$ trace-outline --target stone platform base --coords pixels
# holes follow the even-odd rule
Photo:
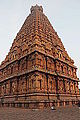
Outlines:
[[[0,103],[0,107],[16,107],[30,109],[40,109],[51,108],[52,106],[56,107],[60,107],[63,106],[61,107],[65,106],[63,107],[67,106],[71,106],[78,105],[78,101],[63,101],[49,102],[50,101],[42,102],[44,101],[40,102],[34,102],[36,101],[31,102],[33,101],[25,102],[21,101],[23,102],[18,101],[20,102],[6,103]]]
[[[46,94],[40,94],[36,93],[34,94],[25,95],[21,95],[15,96],[17,95],[13,96],[5,96],[0,98],[0,107],[18,107],[30,109],[38,109],[51,108],[53,106],[58,107],[62,106],[66,107],[64,106],[69,106],[78,105],[78,104],[80,100],[80,96],[79,94],[76,98],[76,95],[70,96],[72,95],[68,95],[62,94],[58,95],[58,96],[54,94],[48,94],[50,95]]]

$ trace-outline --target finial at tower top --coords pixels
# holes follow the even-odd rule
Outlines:
[[[34,7],[33,5],[30,10],[31,10],[31,13],[34,11],[38,10],[42,12],[43,12],[43,10],[42,6],[38,6],[37,3]]]

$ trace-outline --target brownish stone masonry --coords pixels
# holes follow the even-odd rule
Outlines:
[[[63,106],[77,104],[77,103],[80,98],[78,84],[79,80],[77,77],[76,72],[77,68],[74,65],[74,61],[70,58],[61,41],[61,40],[50,23],[47,17],[44,15],[42,6],[35,5],[37,6],[31,6],[31,12],[25,21],[17,35],[13,42],[13,43],[8,54],[5,59],[2,63],[0,67],[0,106],[11,106],[15,107],[36,108],[43,108],[53,106]]]

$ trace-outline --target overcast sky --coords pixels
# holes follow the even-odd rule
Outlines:
[[[0,0],[0,62],[3,61],[10,48],[13,41],[17,33],[21,27],[24,21],[28,15],[29,15],[31,6],[36,4],[44,6],[43,7],[45,15],[46,14],[52,25],[58,34],[62,41],[67,51],[71,58],[75,61],[75,65],[76,65],[78,69],[78,74],[77,72],[79,79],[80,77],[80,73],[79,75],[80,67],[80,0]]]

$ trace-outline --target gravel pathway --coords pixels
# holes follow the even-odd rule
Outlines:
[[[80,120],[80,109],[77,107],[73,107],[69,108],[71,107],[67,107],[65,108],[56,108],[56,110],[45,109],[43,110],[32,110],[17,108],[0,108],[0,120]]]

